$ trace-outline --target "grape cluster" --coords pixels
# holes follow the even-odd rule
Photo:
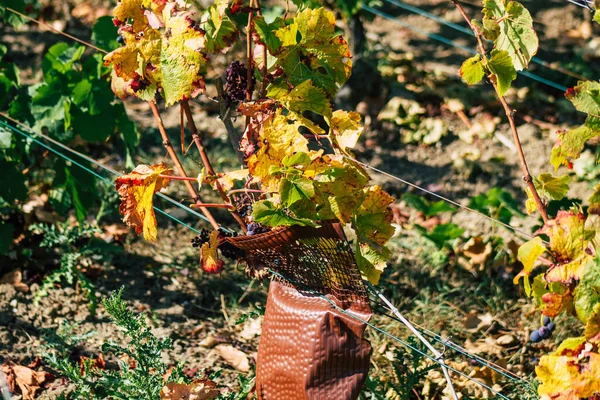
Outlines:
[[[530,333],[530,341],[534,343],[542,342],[542,340],[550,338],[552,335],[552,333],[555,329],[555,324],[551,322],[550,318],[544,315],[543,322],[543,326],[536,330]]]
[[[247,70],[245,66],[238,61],[234,61],[227,67],[225,75],[225,81],[226,81],[224,97],[229,106],[231,106],[240,101],[244,100],[246,92],[247,82]]]
[[[228,242],[223,242],[219,247],[219,249],[222,255],[227,258],[235,261],[244,258],[245,254],[243,250],[240,249]]]
[[[205,230],[204,228],[200,230],[200,234],[199,235],[192,238],[191,242],[193,247],[195,248],[200,247],[205,243],[207,243],[210,239],[210,233],[206,228]]]
[[[248,229],[246,233],[247,236],[252,236],[258,234],[265,233],[269,231],[269,228],[254,222],[247,224],[247,229]]]

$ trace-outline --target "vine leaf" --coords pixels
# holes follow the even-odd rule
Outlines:
[[[517,73],[512,60],[508,52],[504,50],[498,50],[494,49],[491,53],[491,57],[487,64],[487,66],[492,74],[492,79],[495,79],[498,89],[498,95],[503,96],[510,87],[512,82],[516,79]]]
[[[173,170],[162,163],[150,166],[146,165],[139,165],[129,174],[117,178],[115,186],[117,191],[121,198],[121,202],[119,210],[123,217],[123,221],[129,226],[135,228],[137,234],[143,233],[145,239],[151,241],[156,241],[157,235],[157,225],[153,207],[153,195],[168,185],[170,180],[165,178],[161,178],[160,175],[171,175]]]
[[[367,280],[374,285],[378,284],[381,274],[386,266],[386,260],[390,257],[391,253],[389,249],[383,246],[381,249],[376,249],[372,246],[366,243],[357,243],[355,254],[357,265],[363,278]]]
[[[382,189],[380,186],[376,185],[365,189],[365,197],[356,215],[354,223],[358,236],[382,246],[391,238],[396,229],[391,225],[392,216],[391,209],[388,207],[394,202],[394,198]]]
[[[332,108],[324,90],[314,85],[311,80],[306,80],[298,85],[288,92],[286,89],[275,85],[270,85],[267,96],[280,102],[284,107],[293,112],[300,115],[307,111],[311,111],[324,117],[329,122],[332,116]]]
[[[335,18],[333,13],[323,8],[313,9],[307,8],[297,14],[292,23],[285,27],[278,29],[275,33],[282,46],[274,53],[285,73],[285,78],[292,87],[296,86],[308,80],[312,80],[314,85],[323,89],[331,99],[341,86],[350,76],[352,64],[350,51],[347,42],[336,31]]]
[[[459,72],[464,81],[469,85],[473,85],[478,83],[482,80],[485,75],[485,71],[481,56],[478,54],[464,61],[461,67]]]
[[[589,241],[593,238],[593,231],[587,231],[584,227],[585,218],[583,214],[570,211],[566,211],[560,210],[555,219],[548,221],[546,225],[537,232],[547,235],[550,240],[550,249],[557,259],[558,263],[565,263],[577,259],[580,255],[584,254]]]
[[[558,138],[552,150],[550,162],[556,171],[562,165],[572,169],[572,161],[578,159],[584,148],[585,143],[589,140],[600,134],[600,131],[593,130],[586,126],[583,125],[567,132],[563,131],[558,133]]]
[[[600,118],[600,82],[586,81],[580,81],[577,86],[568,89],[565,95],[567,99],[571,101],[574,106],[577,110],[588,114],[596,118]]]
[[[203,34],[194,28],[194,22],[191,18],[191,12],[177,10],[174,3],[168,3],[163,12],[165,28],[169,35],[165,34],[162,41],[161,62],[163,78],[162,87],[167,106],[183,100],[195,97],[204,89],[203,75],[205,72],[207,60],[202,52],[205,48],[206,40]]]
[[[258,151],[250,156],[247,161],[249,172],[256,179],[260,180],[264,190],[276,192],[279,184],[278,178],[271,175],[270,172],[271,167],[279,167],[283,166],[282,160],[287,156],[291,156],[296,153],[301,152],[308,153],[308,141],[300,134],[298,130],[301,125],[298,121],[291,119],[284,115],[283,116],[280,109],[272,119],[265,122],[258,136],[257,144],[259,147]]]
[[[218,258],[219,232],[215,230],[210,234],[209,241],[204,243],[201,247],[201,251],[200,262],[202,270],[207,273],[212,274],[217,274],[221,273],[224,267],[224,261],[219,259]]]
[[[238,170],[230,171],[225,173],[219,174],[221,176],[215,180],[219,182],[223,190],[227,192],[233,188],[235,184],[235,181],[245,181],[248,177],[248,169],[242,169]]]
[[[574,340],[566,346],[561,346],[557,352],[542,357],[539,364],[536,368],[536,374],[541,383],[537,390],[542,399],[579,399],[590,398],[600,391],[600,355],[592,349],[597,347],[583,339],[583,343],[579,340]]]
[[[235,24],[226,13],[229,8],[229,0],[215,0],[214,4],[208,8],[201,19],[203,21],[207,21],[202,26],[205,32],[206,42],[206,48],[210,53],[214,53],[225,50],[237,39],[239,32]]]
[[[552,318],[557,316],[566,310],[571,310],[573,306],[573,293],[560,283],[556,282],[549,283],[545,281],[543,275],[541,274],[534,278],[533,283],[531,286],[531,295],[543,314]]]
[[[560,177],[556,177],[551,174],[547,173],[541,173],[534,181],[534,185],[541,195],[546,197],[551,200],[561,200],[565,196],[569,189],[569,184],[571,180],[571,177],[567,175],[564,175]]]
[[[597,305],[600,304],[600,263],[598,260],[594,259],[586,265],[586,268],[579,284],[575,291],[574,302],[575,300],[575,309],[577,316],[583,323],[587,323],[594,313]]]
[[[598,342],[600,341],[599,332],[600,334],[600,302],[597,302],[593,307],[593,312],[589,317],[586,323],[585,327],[584,334],[587,339],[591,341]]]
[[[501,51],[506,51],[513,65],[515,70],[520,71],[526,68],[533,56],[537,53],[539,42],[538,38],[533,27],[533,20],[528,10],[521,4],[515,1],[499,0],[484,0],[484,6],[483,11],[484,15],[483,24],[485,30],[484,34],[488,39],[493,40],[495,49]]]
[[[529,276],[531,273],[536,262],[543,253],[548,250],[543,245],[542,239],[540,237],[536,237],[521,245],[518,250],[517,258],[523,265],[523,270],[514,278],[513,283],[517,284],[521,277],[524,277],[525,290],[527,296],[530,296],[531,290],[529,280]]]
[[[333,114],[331,121],[331,132],[332,142],[335,147],[339,148],[343,153],[355,147],[361,134],[362,134],[363,128],[361,124],[361,117],[359,113],[353,112],[348,112],[340,110],[336,110]]]
[[[283,206],[274,203],[268,200],[264,200],[253,203],[253,212],[252,214],[254,221],[264,225],[273,227],[282,226],[290,226],[295,225],[316,227],[317,226],[312,220],[305,218],[298,218],[287,212]]]

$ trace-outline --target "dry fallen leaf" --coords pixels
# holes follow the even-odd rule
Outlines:
[[[161,389],[161,400],[208,400],[215,399],[220,395],[220,391],[216,389],[216,385],[213,381],[206,379],[192,382],[191,384],[179,384],[172,382],[168,384]]]
[[[471,311],[463,320],[463,323],[466,329],[471,332],[476,332],[480,330],[489,328],[492,324],[495,318],[489,313],[483,314],[479,314],[475,311]]]
[[[10,391],[14,393],[15,389],[14,385],[16,384],[19,388],[21,392],[23,400],[34,400],[37,392],[41,386],[47,379],[49,375],[43,371],[36,371],[26,366],[18,365],[8,361],[3,364],[0,368],[5,375]]]
[[[15,270],[3,275],[0,279],[0,283],[7,283],[13,285],[16,290],[22,293],[26,293],[29,291],[29,287],[22,281],[22,274],[20,270]]]
[[[238,371],[243,372],[247,372],[250,370],[250,366],[248,356],[243,352],[237,349],[231,345],[226,344],[217,345],[214,349],[221,358],[228,364]]]

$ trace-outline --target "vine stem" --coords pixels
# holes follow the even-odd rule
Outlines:
[[[228,136],[231,144],[236,154],[238,160],[241,166],[245,166],[245,161],[241,151],[239,150],[240,146],[241,136],[238,131],[234,126],[232,122],[230,113],[231,111],[226,102],[223,95],[224,93],[223,82],[220,77],[216,82],[216,87],[217,91],[220,110],[220,118],[224,125],[227,131]]]
[[[182,181],[188,181],[193,182],[197,181],[197,178],[189,177],[178,176],[168,175],[162,175],[162,174],[158,176],[163,179],[173,180]]]
[[[523,174],[523,179],[527,185],[535,202],[545,224],[548,222],[548,217],[546,207],[542,201],[536,188],[528,167],[514,119],[514,112],[510,107],[503,96],[501,96],[496,82],[492,80],[492,84],[508,120],[513,137],[518,153]],[[471,20],[459,1],[460,0],[451,0],[464,18],[475,35],[478,42],[478,51],[484,59],[486,56],[486,52],[482,37],[482,33],[472,24]]]
[[[252,38],[253,16],[254,14],[251,10],[248,15],[248,20],[246,32],[247,38],[247,44],[246,48],[247,54],[247,80],[246,101],[252,101],[253,85],[253,63],[252,42]],[[252,0],[250,0],[250,7],[253,7],[256,3]],[[246,123],[250,122],[249,121],[249,117],[246,118]]]
[[[192,134],[192,138],[198,150],[208,176],[217,176],[214,170],[198,132],[189,104],[188,100],[183,100],[181,104],[188,122],[188,126]],[[218,180],[215,183],[216,190],[222,199],[228,204],[232,203],[229,197]],[[232,209],[231,213],[233,217],[245,233],[247,231],[246,224],[238,213]]]
[[[268,57],[266,44],[262,44],[262,60],[263,62],[261,66],[262,85],[260,89],[259,96],[261,99],[266,97],[267,76],[268,72],[267,65],[267,57]],[[255,0],[255,4],[257,9],[258,9],[257,14],[258,16],[262,17],[262,11],[261,7],[260,0]]]
[[[187,178],[186,173],[176,154],[168,137],[158,109],[155,102],[151,101],[147,101],[152,111],[165,147],[178,172],[180,177]],[[203,204],[199,196],[190,181],[184,180],[185,185],[195,204]],[[201,206],[200,209],[207,218],[213,229],[218,230],[220,226],[207,208]]]

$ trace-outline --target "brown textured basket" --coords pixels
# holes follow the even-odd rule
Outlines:
[[[328,300],[318,296],[315,292],[323,294],[341,308],[359,316],[366,321],[372,316],[368,298],[350,246],[339,224],[327,223],[320,228],[300,227],[279,228],[265,234],[226,239],[232,244],[246,252],[246,258],[251,268],[267,267],[283,275],[286,279],[275,276],[270,285],[261,339],[258,351],[256,383],[258,398],[266,400],[301,399],[351,400],[357,398],[368,372],[371,348],[369,342],[363,339],[365,324],[334,308]]]

